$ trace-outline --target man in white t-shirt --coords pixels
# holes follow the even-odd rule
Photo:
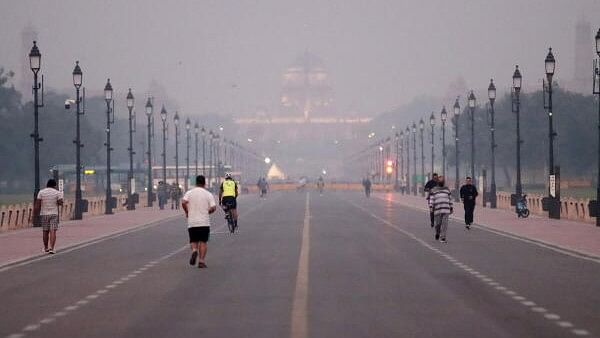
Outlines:
[[[38,222],[43,231],[43,235],[44,251],[49,254],[54,254],[54,249],[56,242],[56,235],[59,225],[59,206],[63,206],[63,193],[57,190],[57,183],[53,178],[47,181],[47,187],[39,191],[36,197],[34,208],[34,222]]]
[[[192,252],[189,263],[194,266],[199,255],[198,268],[207,268],[205,258],[207,251],[207,244],[210,232],[210,219],[209,215],[216,211],[216,204],[213,194],[204,188],[206,183],[204,175],[196,176],[196,187],[186,192],[182,199],[182,207],[185,213],[187,219],[189,239]]]

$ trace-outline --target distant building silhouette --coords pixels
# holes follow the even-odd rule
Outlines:
[[[591,94],[592,78],[592,62],[594,55],[594,38],[590,23],[582,15],[575,25],[574,58],[574,72],[572,80],[568,83],[567,87],[569,90],[583,94]]]

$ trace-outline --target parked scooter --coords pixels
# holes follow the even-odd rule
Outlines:
[[[529,216],[530,212],[528,208],[527,201],[526,196],[527,198],[527,195],[523,195],[518,201],[517,199],[516,207],[516,211],[518,218],[526,218]]]

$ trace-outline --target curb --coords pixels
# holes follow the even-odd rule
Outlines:
[[[102,235],[86,240],[74,243],[61,248],[56,254],[50,255],[43,253],[36,254],[10,261],[6,263],[0,264],[0,273],[16,267],[26,265],[33,262],[42,260],[59,255],[63,254],[94,244],[110,239],[115,238],[147,228],[155,226],[161,223],[173,220],[183,216],[181,215],[174,215],[158,220],[134,226],[130,228],[117,231]]]
[[[529,243],[567,255],[587,260],[597,263],[600,263],[600,255],[590,253],[548,242],[540,240],[534,239],[510,232],[496,229],[492,226],[479,223],[472,224],[477,228],[499,235]],[[374,196],[374,197],[384,201],[389,201],[407,208],[419,211],[427,212],[428,210],[425,208],[418,207],[404,204],[398,201],[392,200],[387,200],[378,196]],[[462,218],[454,216],[450,216],[450,218],[456,221],[462,221]]]

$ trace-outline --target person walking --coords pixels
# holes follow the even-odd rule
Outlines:
[[[445,185],[445,181],[443,176],[439,176],[437,179],[437,185],[430,190],[429,197],[430,209],[433,210],[435,225],[435,240],[440,240],[441,243],[446,243],[449,215],[453,213],[453,204],[450,190]]]
[[[163,210],[167,201],[167,188],[164,182],[160,181],[158,185],[157,194],[158,201],[160,210]]]
[[[428,204],[429,202],[431,189],[437,186],[438,184],[438,175],[437,173],[433,173],[431,179],[425,184],[424,189],[424,190],[427,195],[426,200],[427,198]],[[430,224],[433,229],[434,226],[434,213],[431,207],[430,208]]]
[[[210,231],[210,219],[209,215],[216,211],[216,203],[213,195],[209,191],[205,189],[206,181],[205,177],[201,175],[196,177],[196,186],[190,190],[186,192],[182,199],[182,205],[187,221],[190,246],[192,253],[189,262],[190,265],[195,265],[198,259],[198,268],[207,268],[205,257],[207,253],[207,243],[209,239]]]
[[[460,197],[463,203],[465,214],[465,227],[469,231],[473,222],[474,215],[474,211],[478,194],[477,188],[472,184],[472,177],[467,177],[464,185],[460,189]]]
[[[57,182],[53,179],[49,179],[47,182],[46,188],[39,191],[36,197],[34,208],[34,222],[38,223],[42,228],[43,232],[43,238],[44,252],[48,254],[55,254],[56,235],[59,225],[59,206],[63,206],[63,193],[57,189]]]
[[[372,185],[370,180],[368,177],[368,176],[363,179],[362,184],[364,188],[366,197],[370,197],[371,189],[371,185]]]

